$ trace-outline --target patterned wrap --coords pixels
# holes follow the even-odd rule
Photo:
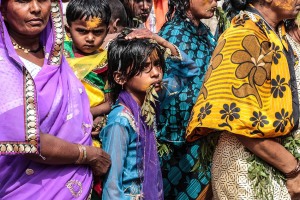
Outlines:
[[[234,135],[238,134],[253,138],[275,138],[289,134],[294,128],[298,128],[299,110],[299,105],[294,66],[294,58],[286,40],[284,25],[279,26],[279,36],[275,33],[253,7],[248,7],[246,11],[242,11],[233,20],[230,27],[221,35],[214,53],[196,104],[193,110],[187,130],[187,139],[191,141],[197,140],[207,134],[212,134],[218,131],[222,131],[213,156],[212,172],[212,187],[215,199],[257,199],[257,195],[248,175],[250,166],[247,160],[251,155]],[[274,171],[269,167],[266,172],[271,179],[272,191],[272,199],[291,199],[282,180],[277,181],[274,177]]]
[[[80,58],[75,57],[72,47],[73,43],[70,41],[65,41],[64,44],[65,46],[64,53],[70,66],[71,66],[74,72],[77,77],[81,81],[85,88],[89,98],[91,107],[94,107],[104,102],[105,102],[105,93],[109,93],[111,91],[107,87],[106,81],[107,61],[107,50],[99,50],[99,53],[87,56],[79,57]]]
[[[287,53],[288,49],[285,30],[283,24],[280,29],[281,37],[276,35],[274,31],[270,29],[264,20],[258,15],[248,12],[241,12],[233,21],[230,28],[220,37],[218,44],[213,54],[210,65],[205,77],[203,86],[196,104],[193,110],[187,130],[187,139],[193,141],[199,138],[200,136],[216,130],[226,130],[232,133],[238,134],[253,138],[270,138],[282,136],[288,134],[298,122],[298,97],[295,83],[294,64],[292,56]]]
[[[198,72],[188,71],[183,75],[191,74],[193,75],[185,84],[181,91],[166,102],[162,102],[161,113],[159,120],[158,130],[159,130],[157,137],[161,143],[168,144],[172,152],[161,158],[164,183],[164,188],[165,198],[175,199],[196,199],[209,182],[210,176],[209,171],[206,175],[200,172],[190,172],[195,164],[198,157],[198,150],[200,146],[199,142],[188,144],[185,143],[185,131],[192,108],[198,96],[204,75],[209,63],[210,58],[216,43],[208,27],[202,23],[197,27],[187,19],[183,19],[180,15],[175,14],[174,18],[163,26],[159,34],[164,38],[175,45],[191,59],[195,62]],[[167,65],[167,72],[173,67]]]

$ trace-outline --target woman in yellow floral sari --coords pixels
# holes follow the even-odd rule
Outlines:
[[[214,52],[199,95],[196,105],[194,106],[187,131],[187,141],[194,141],[198,139],[208,140],[211,144],[215,136],[219,136],[212,158],[212,185],[215,199],[291,199],[300,197],[300,167],[298,147],[300,143],[298,139],[294,137],[294,130],[298,130],[299,112],[299,103],[296,83],[300,78],[295,76],[294,67],[295,63],[292,51],[286,39],[286,33],[282,22],[284,19],[295,18],[300,9],[300,0],[254,0],[250,5],[248,1],[244,6],[233,2],[233,6],[244,9],[232,21],[230,26],[221,36]],[[201,162],[208,158],[207,152],[211,152],[211,146],[207,145],[201,149],[202,153]]]

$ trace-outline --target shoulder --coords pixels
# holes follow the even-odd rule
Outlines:
[[[179,35],[184,28],[185,20],[183,19],[179,20],[176,18],[179,18],[175,16],[172,20],[166,22],[162,28],[161,29],[159,33],[159,35],[165,38],[166,37],[173,35]]]
[[[118,104],[114,106],[113,107],[113,108],[108,116],[107,125],[113,125],[117,123],[122,126],[128,129],[133,129],[136,133],[137,131],[135,130],[137,130],[134,118],[129,109],[122,105]]]
[[[241,11],[238,15],[234,17],[229,28],[223,33],[221,38],[225,39],[228,38],[239,39],[249,35],[254,35],[261,40],[268,40],[268,38],[266,30],[263,23],[262,19],[255,17],[255,15],[249,12],[243,11]]]

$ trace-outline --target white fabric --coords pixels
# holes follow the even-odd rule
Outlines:
[[[24,58],[20,57],[21,60],[24,64],[26,68],[29,72],[33,79],[34,78],[35,78],[37,74],[38,74],[41,69],[41,67]]]

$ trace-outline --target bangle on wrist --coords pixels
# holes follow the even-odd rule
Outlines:
[[[296,177],[299,173],[300,171],[300,162],[298,159],[296,167],[290,172],[288,173],[284,173],[284,174],[287,179]]]
[[[79,155],[77,160],[76,160],[75,164],[83,164],[81,163],[85,162],[86,158],[87,158],[86,147],[80,144],[78,146],[79,151]]]

